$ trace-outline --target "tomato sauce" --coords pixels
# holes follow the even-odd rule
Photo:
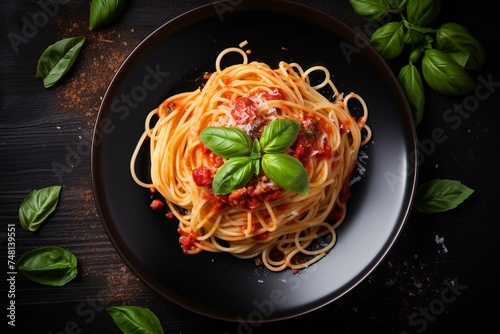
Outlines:
[[[224,159],[213,152],[203,145],[202,151],[206,162],[207,167],[201,167],[193,170],[193,180],[199,186],[208,186],[208,190],[204,195],[210,202],[213,210],[217,211],[228,205],[240,207],[246,209],[255,209],[264,201],[274,201],[280,198],[284,190],[280,187],[274,184],[262,173],[258,176],[253,178],[245,187],[236,190],[226,195],[214,195],[211,188],[214,176],[218,168],[223,165]],[[251,125],[246,130],[250,137],[257,137],[264,127],[276,117],[276,112],[272,117],[259,112],[258,105],[267,101],[286,99],[286,95],[280,88],[276,87],[268,91],[262,90],[248,96],[239,97],[231,104],[231,114],[236,125],[243,126]],[[329,159],[332,155],[331,147],[322,142],[324,133],[331,134],[332,130],[313,116],[304,115],[301,121],[301,128],[294,144],[285,152],[301,161],[303,165],[307,164],[312,156]]]

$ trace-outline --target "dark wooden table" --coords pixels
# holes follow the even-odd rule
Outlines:
[[[428,215],[413,212],[395,246],[376,270],[362,283],[342,298],[318,310],[290,320],[247,326],[211,319],[188,311],[161,297],[132,273],[115,251],[104,230],[96,210],[91,184],[89,148],[100,103],[108,84],[121,63],[140,42],[163,23],[186,11],[211,2],[205,0],[139,1],[131,0],[120,19],[104,29],[93,32],[88,30],[89,0],[1,1],[0,78],[0,167],[0,254],[2,326],[10,332],[31,333],[120,333],[104,308],[113,305],[135,305],[149,308],[158,316],[166,333],[258,333],[294,331],[341,333],[363,333],[376,330],[386,333],[494,333],[500,329],[498,314],[500,295],[497,282],[500,265],[499,238],[500,234],[499,169],[500,58],[496,1],[443,1],[443,10],[436,23],[450,21],[462,24],[481,40],[487,51],[486,65],[472,74],[478,87],[476,91],[464,96],[444,97],[428,91],[425,116],[417,132],[424,151],[419,174],[419,183],[436,178],[457,179],[475,190],[474,194],[456,209],[444,213]],[[79,259],[79,274],[75,280],[63,287],[55,288],[34,283],[17,273],[14,287],[7,284],[7,228],[8,224],[15,224],[15,244],[16,258],[29,249],[46,245],[58,245],[72,251]],[[35,78],[37,59],[48,45],[59,39],[78,35],[87,36],[87,42],[75,66],[61,82],[51,89],[45,89],[41,80]],[[18,221],[18,207],[30,191],[57,184],[62,186],[60,201],[55,212],[37,233],[22,230]],[[307,4],[338,18],[359,31],[370,32],[373,27],[355,14],[348,1],[302,0]],[[15,327],[7,325],[10,300],[15,300]],[[432,131],[442,128],[447,138],[441,143],[432,142]],[[450,109],[454,110],[454,122],[442,117]],[[389,63],[396,72],[402,64]],[[22,36],[15,43],[9,35]],[[6,296],[14,288],[15,296]]]

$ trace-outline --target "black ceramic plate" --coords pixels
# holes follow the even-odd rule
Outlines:
[[[336,19],[301,4],[269,1],[243,1],[239,6],[211,4],[186,13],[162,26],[142,42],[125,61],[112,81],[104,98],[96,124],[92,157],[92,177],[97,207],[105,229],[115,248],[130,268],[145,282],[160,294],[183,307],[207,316],[225,320],[268,321],[283,319],[309,312],[335,300],[349,291],[370,274],[388,252],[400,233],[410,209],[416,177],[416,170],[407,158],[416,150],[416,135],[406,101],[390,69],[371,47],[361,44],[354,31]],[[362,95],[369,107],[369,124],[373,131],[373,139],[363,150],[368,157],[359,162],[367,169],[360,181],[353,184],[347,218],[338,230],[338,241],[333,250],[319,262],[295,275],[289,270],[277,274],[255,265],[254,261],[237,259],[227,254],[204,253],[192,256],[183,254],[178,242],[177,225],[149,209],[150,193],[135,184],[129,173],[129,160],[143,128],[145,116],[168,96],[178,92],[197,89],[202,72],[214,70],[215,57],[226,47],[236,46],[247,39],[251,60],[264,61],[274,68],[280,60],[299,62],[304,68],[317,64],[328,66],[339,89],[346,93],[354,91]],[[148,161],[145,153],[140,159],[146,172]]]

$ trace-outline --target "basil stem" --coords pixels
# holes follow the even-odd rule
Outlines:
[[[90,8],[89,23],[89,29],[92,30],[102,26],[111,22],[118,18],[123,11],[127,3],[127,0],[92,0]]]
[[[307,173],[301,162],[288,154],[280,153],[271,153],[269,154],[265,154],[262,158],[262,167],[265,174],[274,183],[286,190],[298,193],[303,195],[307,194],[309,187]]]
[[[434,213],[447,211],[455,208],[471,195],[475,191],[458,181],[445,179],[436,179],[424,183],[417,189],[414,208],[420,212],[425,213]]]
[[[23,254],[16,263],[17,268],[24,276],[33,281],[41,284],[53,286],[60,286],[64,285],[76,277],[77,273],[77,260],[75,256],[64,248],[47,246],[31,250]]]
[[[294,120],[286,119],[279,119],[271,122],[265,127],[261,137],[260,142],[263,151],[267,153],[280,153],[284,151],[290,147],[295,141],[297,137],[300,130],[300,122]]]
[[[22,202],[19,208],[19,220],[22,227],[26,230],[33,232],[37,230],[45,222],[47,218],[56,208],[60,194],[61,186],[52,186],[41,189],[32,191]]]
[[[252,144],[248,135],[243,131],[237,128],[227,127],[207,127],[199,135],[200,140],[213,152],[221,157],[228,158],[247,155],[246,154],[250,153]]]
[[[163,334],[164,332],[158,317],[149,309],[135,306],[114,306],[106,308],[106,310],[110,315],[115,323],[122,332],[126,334]]]
[[[64,76],[73,65],[85,40],[85,37],[81,36],[79,37],[75,37],[63,39],[49,46],[42,54],[38,62],[36,76],[38,78],[42,78],[44,83],[44,87],[48,88],[52,86]]]

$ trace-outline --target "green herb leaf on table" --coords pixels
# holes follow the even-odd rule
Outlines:
[[[75,37],[63,39],[47,47],[38,61],[36,77],[43,79],[44,87],[48,88],[54,85],[58,81],[67,73],[74,63],[85,41],[85,37],[81,36],[79,37]]]
[[[368,21],[376,21],[384,17],[389,13],[389,9],[387,3],[383,0],[349,0],[352,6],[356,12],[358,14]]]
[[[127,0],[92,0],[90,8],[89,23],[89,29],[92,30],[98,28],[111,22],[117,19],[123,11],[127,3]]]
[[[480,42],[464,27],[456,23],[445,23],[436,31],[436,47],[440,50],[450,55],[455,55],[454,57],[457,61],[456,56],[465,57],[465,61],[462,65],[467,69],[479,69],[484,63],[486,58],[484,48]]]
[[[416,127],[421,121],[424,113],[425,97],[424,89],[422,80],[417,68],[411,63],[403,67],[400,72],[398,76],[398,80],[406,96],[410,106]]]
[[[422,72],[425,80],[430,87],[437,92],[446,95],[461,95],[469,92],[475,90],[475,84],[473,80],[463,67],[458,64],[455,60],[445,53],[437,49],[426,50],[426,51],[422,61]]]
[[[251,140],[245,132],[237,128],[231,127],[206,127],[199,135],[200,140],[214,153],[222,157],[227,158],[242,156],[250,153],[252,145]]]
[[[55,210],[60,196],[61,186],[52,186],[41,189],[32,191],[22,202],[19,208],[19,218],[21,226],[26,230],[33,232],[39,229],[39,228],[46,220],[49,215]]]
[[[435,213],[447,211],[455,208],[469,197],[474,191],[474,190],[464,185],[459,181],[444,179],[435,179],[424,183],[417,189],[415,201],[415,209],[423,213]]]
[[[281,153],[271,153],[269,154],[265,154],[262,158],[262,168],[266,176],[268,176],[271,181],[287,191],[295,192],[303,195],[308,194],[309,186],[307,174],[301,162],[295,158],[287,154]]]
[[[46,246],[31,250],[23,254],[16,263],[17,268],[24,276],[33,281],[44,285],[57,286],[62,286],[75,278],[77,274],[77,258],[71,253],[63,248],[50,246]]]
[[[424,26],[432,22],[437,16],[441,10],[441,4],[440,0],[408,0],[406,8],[408,20],[412,24],[420,26]]]
[[[163,334],[164,332],[158,317],[149,309],[135,306],[114,306],[106,308],[106,309],[119,329],[125,334]]]
[[[400,22],[391,22],[382,26],[375,31],[371,37],[370,42],[377,51],[384,59],[388,60],[396,58],[402,51],[404,47],[404,37],[405,33],[403,24]]]

